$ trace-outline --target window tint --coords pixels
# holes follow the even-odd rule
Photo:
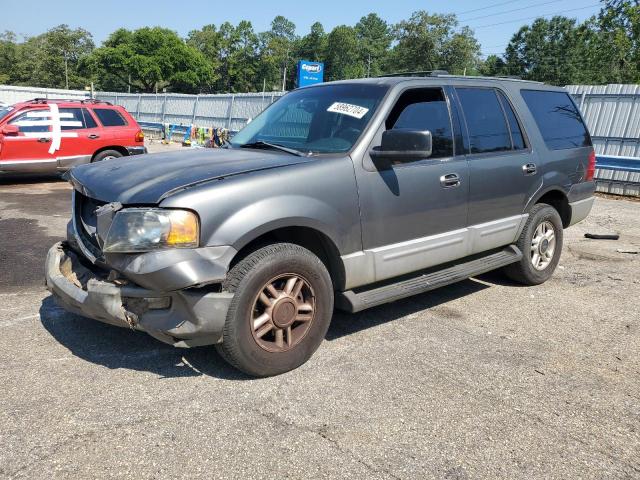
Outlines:
[[[60,114],[66,114],[60,118],[62,124],[61,129],[62,131],[69,130],[75,130],[82,129],[86,128],[84,120],[82,113],[82,109],[78,108],[60,108],[59,110]],[[63,124],[68,123],[67,126]],[[73,124],[68,124],[73,122]]]
[[[36,132],[40,133],[49,131],[49,125],[31,125],[25,124],[28,122],[47,120],[47,118],[39,117],[29,117],[28,114],[38,110],[29,110],[20,114],[11,120],[10,119],[9,124],[18,124],[19,131],[24,133],[29,132]],[[38,109],[41,111],[47,111],[42,109]],[[24,125],[20,125],[20,123],[25,123]]]
[[[113,109],[95,108],[94,111],[99,120],[104,127],[119,126],[123,126],[127,124],[125,120],[117,110]]]
[[[84,120],[86,128],[94,128],[98,127],[96,122],[89,111],[85,108],[83,108],[82,111],[83,112]]]
[[[554,150],[590,146],[591,139],[577,109],[567,93],[562,92],[523,90],[522,95],[534,118],[548,148]]]
[[[404,129],[427,130],[431,132],[433,141],[432,158],[440,158],[453,156],[453,139],[450,116],[447,104],[442,91],[438,89],[416,89],[403,93],[386,121],[386,129]]]
[[[504,114],[494,90],[478,88],[456,88],[461,103],[468,128],[471,153],[499,152],[512,149],[511,141]]]
[[[514,149],[518,150],[526,148],[523,135],[518,121],[515,113],[512,108],[510,103],[504,94],[500,91],[497,92],[505,112],[506,113]]]

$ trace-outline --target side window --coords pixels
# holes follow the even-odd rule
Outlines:
[[[501,91],[498,91],[498,96],[506,114],[508,122],[514,149],[517,150],[525,149],[526,147],[521,128],[515,113],[510,103],[506,97]]]
[[[61,115],[60,122],[61,120],[61,131],[70,130],[75,130],[82,129],[86,128],[81,108],[60,108],[59,111]]]
[[[101,124],[105,127],[119,126],[123,126],[127,125],[127,123],[120,113],[116,109],[98,108],[94,108],[94,112],[98,118]]]
[[[403,129],[428,130],[432,133],[433,146],[431,158],[444,158],[453,156],[453,138],[450,115],[447,103],[442,90],[433,88],[434,89],[417,89],[404,92],[397,102],[386,121],[386,129]]]
[[[522,95],[533,116],[547,147],[552,150],[591,146],[591,139],[575,105],[567,93],[561,92],[537,90],[522,90]]]
[[[37,125],[32,123],[39,123],[48,118],[40,117],[32,117],[28,116],[28,113],[38,111],[33,109],[19,114],[19,115],[9,121],[9,124],[17,124],[21,133],[34,132],[41,133],[49,131],[49,125]]]
[[[96,128],[97,124],[90,112],[85,108],[83,108],[82,111],[86,128]]]
[[[469,136],[471,153],[481,153],[507,151],[512,149],[511,139],[503,111],[496,94],[495,90],[484,88],[455,88],[460,100],[466,121]]]

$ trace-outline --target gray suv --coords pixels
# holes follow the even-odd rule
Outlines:
[[[253,376],[268,376],[294,369],[309,359],[325,337],[335,307],[352,313],[426,291],[500,268],[511,278],[528,286],[542,283],[552,275],[561,254],[564,229],[585,218],[593,205],[595,157],[589,133],[571,97],[563,89],[511,79],[478,78],[433,74],[335,82],[293,91],[274,103],[237,134],[226,148],[157,154],[76,167],[67,176],[73,187],[73,214],[66,241],[51,247],[46,262],[46,286],[67,310],[105,322],[145,331],[161,341],[180,347],[215,344],[222,356],[237,368]]]

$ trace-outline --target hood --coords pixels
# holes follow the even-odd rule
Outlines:
[[[297,157],[289,154],[264,150],[238,149],[214,149],[204,148],[118,158],[75,167],[68,175],[69,181],[86,196],[105,202],[119,202],[123,204],[156,204],[174,192],[208,181],[244,173],[313,161],[308,157]]]

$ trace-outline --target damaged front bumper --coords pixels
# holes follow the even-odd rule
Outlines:
[[[141,330],[164,342],[179,347],[188,347],[219,343],[222,339],[222,333],[228,308],[234,294],[224,292],[212,291],[209,287],[184,289],[166,292],[159,292],[141,287],[125,279],[110,280],[108,271],[83,264],[78,256],[64,241],[51,247],[47,255],[45,276],[47,289],[52,292],[58,302],[67,310],[108,324]]]

